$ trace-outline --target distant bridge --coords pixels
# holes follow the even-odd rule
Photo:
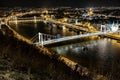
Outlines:
[[[73,24],[61,22],[56,20],[54,20],[50,18],[45,19],[45,20],[41,17],[35,17],[37,16],[32,17],[28,17],[22,18],[16,17],[14,16],[13,18],[9,19],[9,22],[13,21],[11,22],[16,22],[16,23],[21,20],[25,22],[26,21],[32,21],[36,22],[39,21],[48,22],[52,22],[54,24],[67,26],[65,27],[70,28],[82,31],[88,32],[89,31],[85,26],[84,28]]]

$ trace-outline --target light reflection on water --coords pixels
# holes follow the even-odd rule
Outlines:
[[[70,58],[70,59],[75,61],[86,67],[87,67],[91,70],[93,71],[95,70],[100,73],[103,74],[110,74],[108,73],[114,74],[111,72],[118,72],[119,69],[120,71],[120,68],[117,68],[117,66],[120,66],[120,58],[119,60],[120,56],[120,43],[119,43],[114,40],[112,40],[104,38],[104,39],[97,40],[84,42],[81,42],[73,44],[61,46],[56,47],[52,48],[60,54],[66,57]],[[89,49],[87,50],[85,50],[85,51],[81,48],[84,46],[85,46]]]
[[[58,30],[56,26],[58,25],[53,25],[53,28],[51,32],[50,27],[51,26],[47,23],[45,24],[41,22],[35,22],[37,23],[31,22],[20,22],[16,24],[14,23],[10,23],[9,25],[15,30],[22,35],[29,39],[36,35],[39,31],[40,32],[42,33],[54,35],[59,34],[62,36],[60,37],[64,36],[68,36],[77,34],[75,33],[77,32],[69,31],[69,29],[65,28],[64,29],[64,30],[59,29]]]

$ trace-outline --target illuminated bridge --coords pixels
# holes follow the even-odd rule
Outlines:
[[[89,31],[88,28],[84,27],[84,28],[79,26],[73,25],[75,24],[65,23],[60,21],[54,20],[50,18],[46,18],[45,20],[41,17],[35,17],[37,16],[31,17],[21,18],[14,16],[13,18],[9,19],[9,22],[15,22],[17,25],[17,22],[22,21],[24,22],[29,21],[37,22],[37,21],[50,22],[54,24],[61,25],[65,26],[65,27],[78,30],[88,32]]]
[[[114,33],[109,31],[102,32],[100,31],[101,32],[91,33],[83,34],[79,35],[69,36],[65,37],[55,36],[47,34],[39,33],[32,38],[31,40],[33,43],[34,44],[37,46],[42,46],[52,44],[61,42],[71,40],[82,38],[88,37],[92,36],[103,35],[111,33]]]

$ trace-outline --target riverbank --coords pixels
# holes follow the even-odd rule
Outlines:
[[[13,72],[17,71],[21,73],[22,74],[26,74],[31,75],[33,76],[31,77],[35,79],[31,79],[29,80],[36,80],[36,79],[43,80],[81,80],[92,80],[92,75],[88,70],[87,68],[83,67],[76,63],[62,56],[56,54],[56,53],[48,51],[48,49],[41,47],[36,47],[32,45],[30,41],[26,39],[21,36],[5,25],[2,25],[2,29],[0,31],[0,55],[8,59],[12,65],[8,69],[9,73],[10,72],[14,71]],[[10,74],[7,77],[3,76],[1,77],[8,78],[8,80],[9,80]],[[14,77],[16,77],[15,75]],[[31,78],[30,76],[29,78]],[[25,80],[24,78],[23,80]]]
[[[115,33],[111,33],[111,34],[104,35],[103,37],[110,38],[111,39],[118,40],[119,42],[120,38],[120,34]]]

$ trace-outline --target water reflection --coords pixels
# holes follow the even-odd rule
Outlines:
[[[52,48],[55,50],[60,54],[73,60],[79,63],[84,66],[88,67],[89,69],[93,71],[96,70],[96,72],[98,72],[105,75],[108,74],[114,74],[120,70],[120,68],[116,67],[119,66],[120,66],[120,58],[119,60],[120,54],[120,43],[118,43],[116,42],[115,44],[115,40],[106,39],[104,38],[105,39],[96,40],[92,41],[82,42],[74,44],[66,45]],[[85,45],[88,49],[88,50],[83,51],[82,47]],[[117,61],[119,62],[116,62]]]
[[[59,25],[60,29],[57,28],[58,25],[53,24],[53,28],[52,30],[49,24],[50,23],[39,22],[37,21],[36,23],[32,22],[21,22],[17,23],[17,24],[13,22],[14,23],[9,23],[10,26],[19,33],[27,38],[31,39],[29,38],[31,38],[39,32],[43,33],[48,34],[54,35],[59,34],[62,36],[66,36],[75,35],[76,33],[77,32],[71,31],[70,32],[68,28],[64,28],[66,27],[64,26],[63,30],[61,25],[60,27]]]

